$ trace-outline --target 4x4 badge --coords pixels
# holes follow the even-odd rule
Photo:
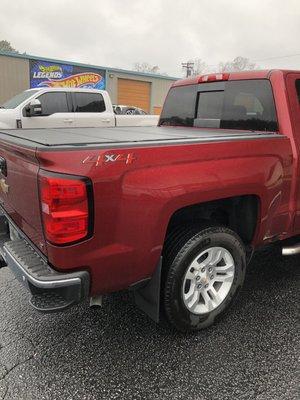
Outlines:
[[[130,164],[136,159],[133,153],[123,154],[117,154],[113,153],[115,154],[102,154],[98,156],[89,156],[85,158],[82,162],[83,164],[88,163],[93,163],[96,167],[109,163],[123,162],[125,164]]]

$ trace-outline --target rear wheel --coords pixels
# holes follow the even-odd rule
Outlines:
[[[216,226],[202,229],[194,228],[180,229],[172,234],[172,238],[167,240],[164,253],[164,269],[163,298],[166,317],[175,328],[182,331],[194,331],[208,327],[227,310],[232,303],[243,283],[245,275],[246,261],[245,248],[240,238],[228,228]]]

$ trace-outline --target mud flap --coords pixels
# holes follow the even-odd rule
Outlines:
[[[161,258],[154,273],[150,281],[147,282],[146,285],[134,290],[134,296],[136,305],[153,320],[157,323],[159,322],[160,308],[160,296],[161,280],[162,258]]]

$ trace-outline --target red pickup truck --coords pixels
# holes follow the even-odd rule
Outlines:
[[[236,297],[244,281],[246,265],[255,249],[269,243],[293,237],[300,233],[300,71],[266,71],[213,74],[178,81],[170,89],[157,127],[11,130],[0,132],[1,267],[8,265],[29,290],[32,296],[30,302],[38,310],[45,312],[62,310],[88,298],[95,305],[101,295],[125,289],[133,289],[137,305],[157,322],[163,315],[178,331],[194,331],[209,326],[226,311]],[[284,254],[300,253],[300,243],[290,246],[282,245]]]

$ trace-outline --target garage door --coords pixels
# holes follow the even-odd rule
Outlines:
[[[123,105],[134,106],[139,107],[148,112],[150,112],[151,83],[141,81],[125,79],[120,79],[119,77],[118,82],[118,104]]]

